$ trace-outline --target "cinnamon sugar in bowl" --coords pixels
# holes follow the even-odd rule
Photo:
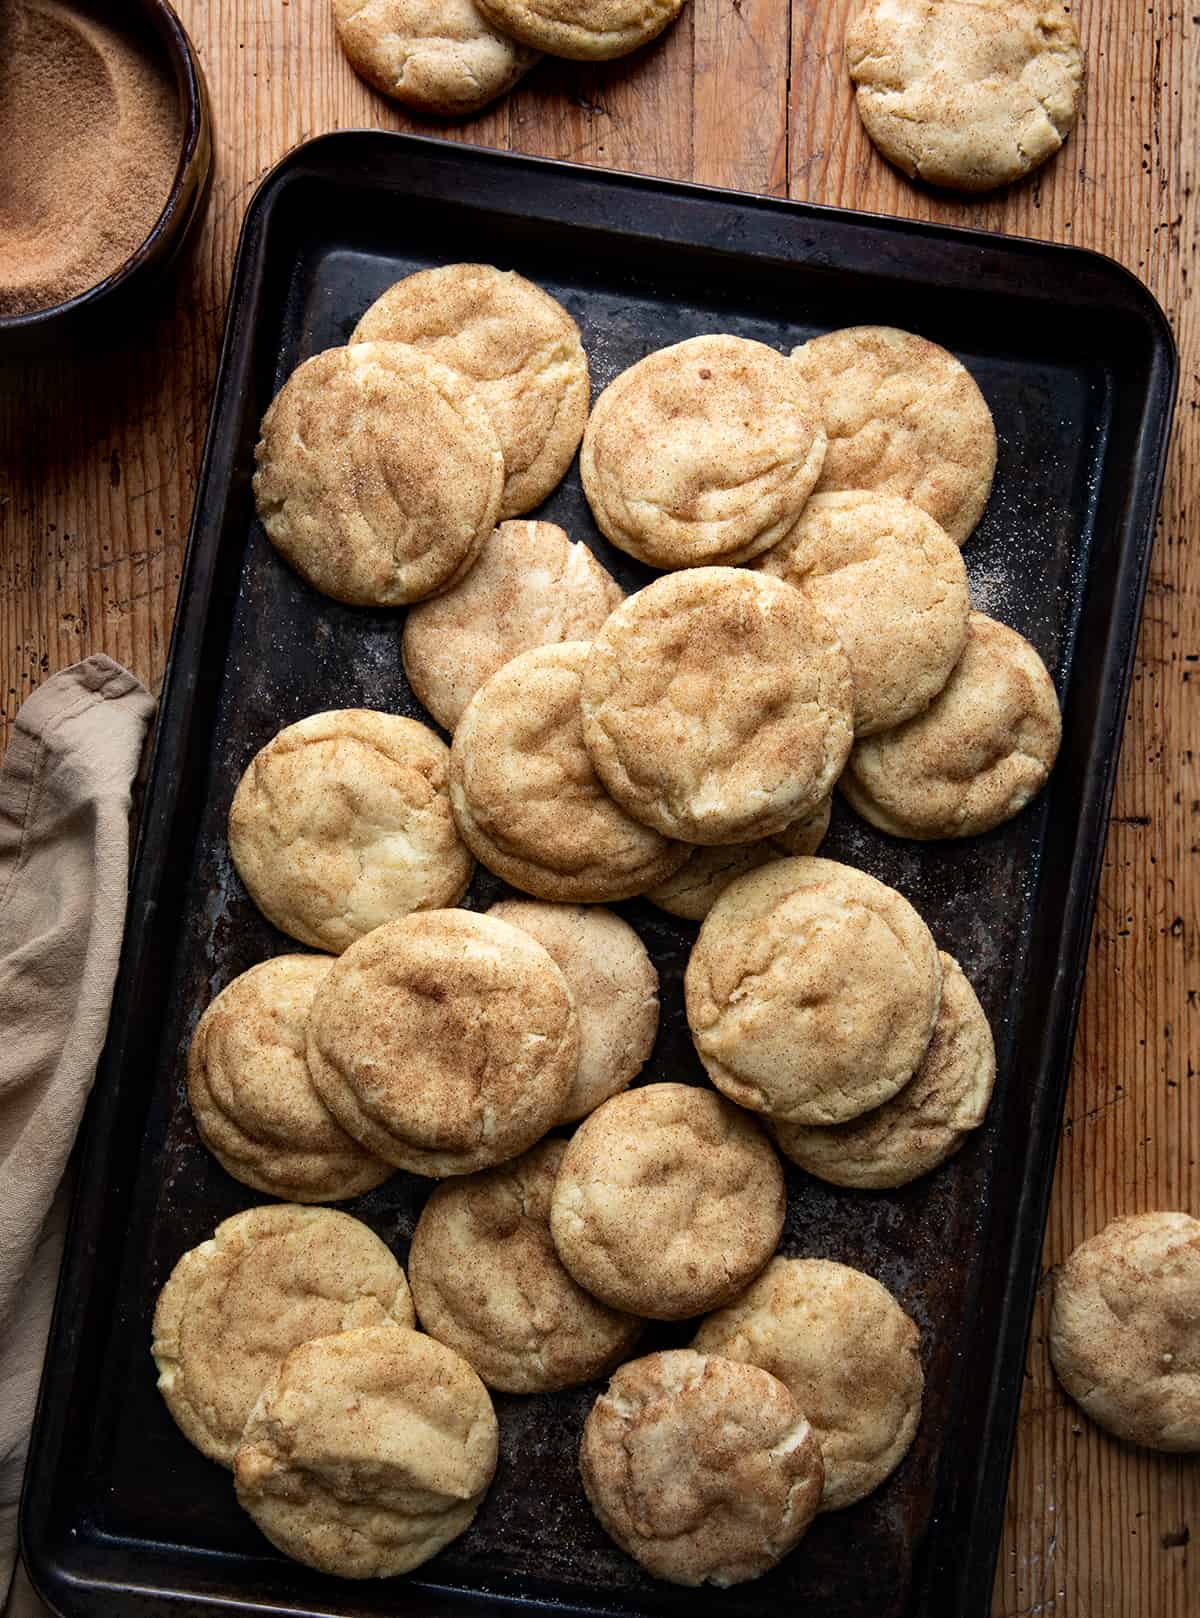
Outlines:
[[[119,337],[122,316],[175,257],[202,210],[211,171],[211,138],[204,80],[183,27],[166,0],[4,0],[0,5],[0,282],[0,349],[37,347],[85,331]]]

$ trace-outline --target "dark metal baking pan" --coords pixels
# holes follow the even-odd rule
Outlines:
[[[771,1608],[843,1618],[980,1615],[988,1609],[1044,1219],[1173,400],[1176,360],[1162,314],[1141,285],[1112,262],[1079,251],[627,177],[407,137],[365,132],[325,137],[295,151],[262,185],[245,220],[162,707],[110,1034],[93,1099],[23,1511],[24,1548],[37,1587],[70,1618],[151,1618],[205,1612],[445,1615],[532,1608],[655,1618],[704,1610],[740,1618]],[[180,1254],[257,1196],[228,1178],[197,1141],[184,1098],[184,1050],[210,995],[253,962],[291,946],[250,905],[229,865],[224,822],[232,790],[249,757],[282,725],[323,707],[363,704],[421,715],[401,672],[399,613],[345,608],[314,593],[274,555],[254,517],[250,480],[258,419],[298,361],[345,338],[368,303],[396,277],[431,263],[482,258],[517,268],[560,297],[581,323],[597,389],[646,352],[694,333],[732,330],[784,349],[814,331],[864,321],[914,328],[958,352],[980,382],[999,424],[1000,466],[989,511],[965,552],[977,604],[1030,636],[1054,673],[1065,707],[1065,743],[1048,791],[1018,820],[979,840],[920,847],[880,837],[839,806],[826,852],[872,871],[908,894],[978,987],[997,1036],[1001,1075],[988,1121],[957,1158],[909,1188],[883,1195],[842,1192],[792,1171],[783,1251],[840,1258],[881,1278],[920,1323],[928,1391],[915,1448],[885,1488],[853,1509],[819,1519],[798,1551],[763,1581],[702,1595],[649,1580],[605,1538],[586,1505],[576,1472],[577,1435],[595,1388],[540,1398],[497,1397],[503,1447],[495,1484],[470,1531],[405,1581],[354,1584],[321,1577],[276,1555],[234,1504],[229,1476],[190,1449],[159,1402],[148,1347],[154,1295]],[[680,978],[694,929],[635,901],[620,907],[646,940],[663,976],[663,1028],[646,1078],[703,1078],[684,1025]],[[351,1206],[404,1256],[428,1183],[402,1174]],[[633,588],[649,575],[598,539],[573,472],[544,508]],[[467,902],[488,903],[501,885],[483,876]],[[687,1340],[688,1327],[656,1330],[648,1344]]]

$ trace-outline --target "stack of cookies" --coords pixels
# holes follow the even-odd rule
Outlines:
[[[1018,812],[1047,779],[1062,729],[1054,686],[1035,650],[1010,628],[972,609],[961,549],[984,513],[996,463],[996,429],[979,387],[955,357],[924,339],[887,327],[855,327],[811,340],[786,357],[764,344],[724,334],[690,339],[649,355],[611,382],[587,419],[588,368],[576,323],[561,305],[520,276],[477,265],[450,265],[401,280],[364,313],[349,344],[304,363],[265,416],[254,488],[271,541],[318,588],[348,603],[413,604],[402,631],[406,675],[433,717],[454,735],[450,802],[460,838],[487,867],[535,897],[597,903],[644,893],[673,913],[698,921],[726,882],[780,854],[816,851],[835,781],[859,814],[889,834],[923,840],[983,834]],[[583,487],[600,531],[620,550],[667,573],[627,601],[589,548],[547,522],[510,520],[543,500],[563,476],[578,446]]]
[[[985,1101],[993,1070],[989,1029],[965,981],[900,895],[849,867],[803,856],[779,860],[729,885],[702,927],[687,973],[687,1008],[699,1052],[721,1093],[688,1083],[632,1084],[652,1050],[658,1023],[658,976],[633,928],[603,907],[504,900],[485,915],[458,909],[419,910],[369,929],[339,956],[281,955],[234,979],[201,1016],[189,1053],[189,1094],[200,1136],[237,1179],[284,1200],[237,1215],[180,1260],[158,1299],[152,1347],[165,1400],[186,1436],[234,1474],[237,1497],[275,1546],[311,1566],[347,1577],[384,1577],[416,1567],[469,1525],[495,1468],[498,1425],[486,1387],[512,1394],[551,1393],[619,1370],[583,1427],[581,1481],[602,1525],[651,1574],[680,1582],[728,1584],[764,1573],[796,1545],[815,1514],[853,1504],[889,1477],[914,1440],[923,1393],[917,1328],[877,1281],[840,1263],[777,1257],[787,1201],[781,1164],[755,1114],[764,1112],[784,1150],[809,1135],[812,1165],[851,1163],[847,1185],[897,1184],[940,1163],[977,1119],[946,1113]],[[312,1203],[355,1197],[398,1169],[439,1180],[411,1235],[408,1278],[364,1223]],[[702,1317],[692,1348],[629,1359],[647,1323]],[[842,1368],[852,1362],[861,1381],[848,1399]]]
[[[926,924],[901,894],[862,871],[821,857],[773,861],[730,885],[713,904],[689,958],[685,982],[688,1023],[705,1070],[723,1095],[765,1117],[784,1154],[810,1172],[835,1184],[875,1189],[903,1185],[944,1161],[982,1121],[995,1083],[995,1049],[986,1016],[957,961],[938,950]]]
[[[779,1161],[751,1116],[702,1087],[659,1082],[602,1103],[569,1140],[550,1138],[492,1167],[447,1177],[427,1200],[411,1239],[408,1278],[369,1227],[342,1212],[285,1202],[246,1210],[180,1259],[157,1300],[152,1348],[164,1400],[182,1431],[207,1457],[233,1471],[237,1499],[278,1549],[315,1568],[349,1578],[386,1577],[417,1567],[469,1526],[495,1471],[499,1431],[488,1388],[519,1395],[552,1393],[618,1370],[584,1423],[579,1467],[585,1492],[610,1536],[655,1576],[686,1584],[729,1584],[764,1574],[797,1544],[818,1511],[844,1509],[880,1485],[903,1459],[918,1429],[923,1391],[918,1328],[874,1279],[838,1262],[775,1257],[786,1201]],[[691,1319],[707,1311],[690,1348],[629,1358],[648,1321]]]
[[[983,514],[996,461],[996,431],[977,384],[944,349],[892,328],[861,327],[817,338],[788,356],[735,335],[698,336],[648,356],[609,385],[587,419],[588,365],[571,315],[532,283],[486,266],[454,265],[408,277],[365,312],[350,344],[301,365],[265,416],[255,489],[266,533],[310,583],[343,602],[409,606],[402,632],[409,684],[452,741],[419,721],[369,709],[331,709],[285,727],[248,764],[229,809],[230,850],[250,896],[277,928],[320,954],[280,954],[231,982],[201,1016],[188,1057],[188,1092],[199,1136],[234,1178],[281,1203],[237,1216],[181,1261],[159,1300],[154,1342],[164,1396],[188,1437],[235,1472],[238,1496],[273,1542],[302,1562],[355,1578],[414,1567],[468,1525],[496,1464],[496,1420],[487,1391],[548,1394],[617,1371],[582,1430],[582,1485],[608,1533],[656,1577],[724,1585],[764,1573],[794,1547],[815,1513],[858,1501],[898,1465],[915,1435],[923,1392],[917,1326],[876,1280],[837,1262],[779,1256],[786,1198],[780,1151],[810,1173],[853,1190],[900,1186],[942,1164],[982,1120],[996,1076],[992,1034],[971,985],[904,896],[862,871],[817,855],[835,788],[884,831],[925,840],[982,833],[1019,811],[1047,777],[1059,741],[1058,701],[1037,653],[1013,631],[972,611],[960,548]],[[659,977],[635,928],[603,905],[638,895],[700,925],[686,969],[683,1011],[711,1085],[636,1082],[656,1043]],[[579,446],[583,491],[605,537],[661,574],[627,599],[587,546],[528,513],[556,486]],[[437,1181],[412,1234],[408,1280],[363,1224],[315,1204],[359,1197],[398,1171]],[[691,1347],[629,1359],[648,1321],[700,1320]],[[478,861],[518,892],[482,914],[460,907]]]
[[[285,1203],[250,1209],[222,1223],[211,1238],[182,1257],[159,1295],[152,1348],[164,1400],[184,1434],[209,1458],[233,1471],[237,1498],[276,1547],[305,1564],[350,1577],[384,1577],[406,1572],[428,1559],[469,1525],[495,1471],[499,1435],[490,1397],[479,1378],[459,1355],[418,1330],[404,1273],[384,1244],[363,1223],[340,1212]]]
[[[511,89],[544,54],[580,61],[602,61],[624,56],[656,38],[680,14],[685,0],[333,0],[333,15],[340,43],[354,70],[375,89],[417,111],[452,117],[470,115]]]

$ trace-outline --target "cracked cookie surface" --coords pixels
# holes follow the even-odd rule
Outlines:
[[[778,1157],[755,1121],[709,1090],[678,1083],[658,1083],[631,1090],[604,1103],[578,1126],[561,1164],[551,1206],[551,1233],[562,1263],[582,1286],[612,1307],[656,1319],[676,1319],[698,1314],[734,1297],[768,1260],[778,1241],[785,1210],[784,1181]]]
[[[422,599],[452,585],[470,566],[498,520],[505,477],[504,455],[489,412],[462,375],[402,343],[364,342],[324,351],[298,366],[263,417],[253,484],[259,518],[275,549],[316,589],[346,604],[392,606]]]
[[[275,1547],[304,1564],[344,1578],[385,1578],[417,1568],[468,1527],[492,1480],[498,1454],[498,1427],[488,1392],[466,1361],[433,1338],[413,1330],[351,1330],[300,1345],[287,1358],[251,1414],[234,1465],[237,1500]]]
[[[462,838],[487,868],[521,890],[547,900],[592,903],[632,897],[679,868],[689,854],[685,845],[634,818],[609,794],[595,770],[585,745],[579,695],[589,643],[570,642],[534,649],[508,662],[474,694],[455,730],[450,763],[450,802]]]
[[[846,29],[846,56],[862,122],[878,151],[906,174],[931,184],[969,192],[987,191],[1017,180],[1054,156],[1075,124],[1083,89],[1083,62],[1076,23],[1058,0],[870,0]]]
[[[440,596],[411,608],[406,617],[402,645],[405,672],[417,696],[438,722],[452,733],[472,695],[507,662],[536,646],[590,640],[625,597],[623,591],[582,542],[572,542],[561,528],[548,522],[514,521],[501,523],[485,545],[477,563],[457,586]]]
[[[812,810],[773,834],[771,840],[781,852],[791,855],[811,855],[817,852],[829,829],[832,811],[832,793]]]
[[[628,1354],[642,1329],[642,1322],[630,1314],[611,1309],[582,1289],[562,1266],[551,1238],[549,1224],[551,1197],[566,1142],[545,1140],[511,1163],[439,1186],[425,1204],[413,1235],[408,1274],[422,1328],[461,1354],[490,1387],[514,1393],[549,1391],[584,1383],[608,1370]]]
[[[856,742],[838,788],[861,817],[893,836],[927,840],[973,836],[989,831],[1022,811],[1047,781],[1061,743],[1062,723],[1055,687],[1037,651],[1016,631],[980,613],[970,613],[965,649],[947,683],[928,709],[899,727]]]
[[[181,1431],[208,1457],[230,1467],[251,1409],[290,1351],[301,1342],[358,1327],[413,1327],[416,1318],[403,1272],[388,1248],[364,1223],[336,1210],[281,1204],[252,1208],[221,1223],[212,1237],[181,1257],[159,1295],[154,1316],[152,1349],[161,1393]]]
[[[797,590],[769,576],[736,568],[695,568],[661,578],[631,597],[607,621],[590,646],[581,691],[584,742],[604,787],[631,815],[669,837],[704,845],[740,843],[771,835],[815,811],[832,790],[850,748],[853,690],[847,661],[831,623]]]
[[[470,852],[457,833],[449,801],[449,749],[428,727],[404,717],[363,708],[316,713],[280,731],[253,759],[239,782],[229,811],[229,845],[234,864],[252,899],[276,927],[317,949],[338,953],[379,924],[415,910],[452,906],[464,894],[475,868]]]
[[[940,1004],[941,970],[936,946],[925,924],[904,896],[860,870],[815,856],[777,860],[737,880],[721,895],[703,924],[684,974],[687,1018],[699,1056],[714,1084],[737,1104],[788,1122],[832,1125],[889,1101],[912,1077],[929,1044]]]
[[[1049,1335],[1051,1361],[1063,1387],[1094,1421],[1119,1438],[1157,1450],[1180,1453],[1200,1452],[1200,1221],[1184,1213],[1163,1210],[1117,1219],[1078,1246],[1055,1272]]]
[[[997,459],[996,432],[991,412],[974,378],[949,351],[913,333],[884,326],[861,326],[837,330],[814,338],[792,350],[791,358],[802,374],[829,439],[816,492],[870,491],[911,500],[938,522],[961,547],[981,519],[991,490]]]
[[[968,1133],[981,1125],[994,1087],[996,1068],[994,1042],[988,1021],[973,989],[955,958],[941,951],[942,995],[934,1033],[913,1079],[888,1102],[840,1125],[820,1127],[772,1122],[772,1134],[783,1153],[803,1169],[833,1184],[858,1189],[885,1189],[904,1185],[937,1167],[960,1148]]]
[[[340,956],[317,992],[308,1024],[307,1058],[317,1091],[345,1129],[377,1155],[408,1171],[437,1178],[468,1173],[520,1155],[559,1120],[576,1072],[579,1040],[578,1018],[567,982],[547,951],[528,934],[499,920],[460,909],[417,913],[375,929]]]
[[[606,60],[625,55],[656,37],[672,22],[681,10],[685,0],[479,0],[481,10],[502,30],[533,47],[570,60]]]
[[[365,312],[353,334],[353,342],[384,341],[407,344],[461,376],[475,401],[488,412],[504,458],[504,484],[498,516],[514,517],[539,504],[562,480],[578,447],[588,413],[589,371],[577,324],[564,306],[538,286],[516,273],[485,264],[463,263],[423,270],[394,284]]]
[[[305,1056],[305,1029],[313,997],[333,962],[328,956],[291,954],[264,961],[235,978],[212,1001],[201,1016],[188,1051],[187,1074],[189,1104],[202,1142],[234,1178],[268,1195],[295,1202],[341,1201],[373,1189],[392,1173],[392,1167],[368,1152],[339,1126],[314,1089]]]
[[[771,838],[747,843],[697,847],[679,872],[646,892],[644,897],[660,908],[683,919],[702,921],[720,896],[733,881],[782,855],[815,854],[827,831],[831,815],[831,798],[827,797],[814,811],[789,824]]]
[[[486,914],[525,930],[546,949],[562,971],[574,998],[581,1031],[578,1067],[560,1122],[574,1122],[632,1083],[651,1054],[659,1024],[659,975],[637,933],[626,921],[603,907],[506,900],[493,905]]]
[[[745,561],[781,540],[818,480],[826,447],[817,409],[798,369],[769,346],[730,335],[694,337],[652,353],[618,376],[597,399],[583,439],[579,464],[584,491],[599,528],[614,545],[652,566],[671,570]]]
[[[917,1326],[886,1289],[872,1277],[847,1265],[821,1259],[775,1258],[739,1300],[705,1320],[693,1340],[694,1350],[760,1366],[783,1383],[811,1424],[821,1446],[825,1470],[821,1511],[837,1510],[853,1504],[878,1487],[897,1467],[911,1445],[919,1424],[924,1387]]]
[[[593,1510],[609,1535],[655,1577],[681,1584],[726,1587],[767,1573],[801,1540],[818,1508],[824,1471],[818,1440],[804,1412],[779,1380],[758,1367],[684,1349],[649,1355],[620,1367],[587,1416],[580,1453],[581,1478]]]
[[[970,607],[967,576],[960,550],[939,524],[913,502],[872,492],[850,491],[814,495],[786,539],[754,562],[753,567],[796,587],[832,622],[849,663],[854,689],[853,723],[856,737],[891,728],[925,709],[945,685],[965,645]]]
[[[520,44],[490,26],[473,0],[333,0],[333,13],[340,44],[354,70],[376,90],[414,109],[450,116],[471,114],[508,91],[539,58],[538,52]]]

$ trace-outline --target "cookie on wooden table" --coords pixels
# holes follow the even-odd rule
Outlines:
[[[409,609],[402,640],[404,669],[415,694],[439,723],[452,732],[474,692],[511,659],[540,645],[590,640],[625,595],[583,542],[573,542],[556,524],[533,521],[501,522],[465,579],[445,594]]]
[[[918,1328],[885,1287],[864,1272],[833,1261],[776,1257],[740,1298],[702,1323],[691,1345],[697,1351],[759,1366],[781,1381],[809,1420],[820,1444],[825,1469],[821,1511],[849,1507],[878,1487],[895,1470],[912,1444],[920,1421],[924,1382],[920,1359]]]
[[[263,1193],[289,1201],[322,1202],[348,1199],[376,1187],[393,1172],[391,1165],[372,1155],[342,1130],[314,1089],[305,1056],[306,1023],[316,989],[333,963],[329,956],[290,954],[262,962],[231,981],[206,1008],[197,1025],[188,1053],[188,1098],[200,1138],[231,1176]]]
[[[612,1307],[656,1319],[676,1319],[698,1314],[734,1297],[765,1264],[778,1243],[785,1210],[784,1182],[779,1160],[755,1121],[709,1090],[679,1083],[657,1083],[628,1091],[603,1104],[578,1126],[560,1166],[551,1207],[551,1233],[561,1261],[578,1283]]]
[[[344,709],[315,714],[283,729],[257,753],[240,780],[229,811],[229,847],[236,869],[256,905],[279,929],[318,949],[337,953],[381,923],[414,910],[440,908],[458,902],[470,882],[475,865],[455,826],[449,803],[449,749],[428,727],[405,717],[366,709]]]
[[[663,834],[697,844],[732,844],[772,835],[819,807],[840,774],[850,746],[853,693],[848,664],[832,625],[800,592],[768,576],[738,569],[695,568],[659,579],[627,600],[607,621],[591,645],[582,683],[583,738],[598,775],[611,795],[634,817]]]
[[[692,338],[652,353],[618,376],[596,400],[583,440],[579,464],[584,490],[599,528],[615,546],[663,570],[742,562],[778,543],[798,516],[820,473],[826,447],[818,409],[797,368],[769,346],[735,336],[714,335]]]
[[[1083,90],[1083,61],[1076,22],[1058,0],[869,0],[846,29],[846,55],[862,122],[879,152],[911,178],[965,192],[986,192],[1020,179],[1055,155],[1075,125]]]
[[[591,903],[631,897],[678,869],[689,853],[685,845],[634,819],[606,791],[584,747],[580,700],[582,672],[590,649],[585,642],[536,648],[508,662],[479,689],[468,705],[456,729],[451,754],[451,806],[462,837],[488,868],[523,891],[548,900]]]
[[[816,492],[865,490],[909,499],[926,511],[961,546],[982,518],[991,489],[997,458],[996,432],[991,412],[975,380],[962,364],[944,348],[910,332],[883,326],[860,326],[829,332],[793,349],[791,357],[807,385],[829,440]]]
[[[584,1383],[612,1368],[630,1352],[644,1324],[634,1316],[611,1309],[580,1288],[558,1258],[549,1230],[550,1200],[566,1142],[544,1141],[513,1162],[440,1185],[431,1195],[416,1224],[409,1257],[409,1276],[422,1328],[463,1356],[489,1387],[515,1393],[547,1392]]]
[[[560,1122],[574,1122],[631,1084],[651,1054],[659,1024],[659,978],[642,940],[627,922],[603,907],[506,900],[493,905],[486,914],[526,931],[550,953],[570,987],[579,1019],[580,1041],[577,1071]]]
[[[737,880],[721,895],[701,927],[684,975],[687,1016],[697,1051],[713,1083],[737,1104],[791,1123],[832,1124],[852,1118],[890,1099],[911,1080],[930,1042],[941,1000],[941,966],[930,931],[904,896],[864,872],[828,859],[798,857],[777,860]]]
[[[970,613],[966,647],[946,686],[926,711],[902,725],[856,743],[838,787],[861,817],[893,836],[927,840],[973,836],[990,830],[1017,815],[1043,787],[1057,756],[1063,727],[1054,685],[1037,651],[1018,632],[980,613]]]
[[[913,502],[862,490],[817,495],[810,499],[797,523],[780,544],[757,559],[752,566],[798,588],[833,624],[849,662],[854,688],[854,729],[857,737],[892,728],[925,709],[945,685],[965,645],[970,604],[967,576],[960,550],[941,527]]]
[[[351,1330],[300,1345],[287,1358],[251,1414],[234,1465],[237,1499],[269,1540],[285,1554],[315,1569],[345,1578],[389,1578],[424,1563],[469,1526],[492,1481],[498,1453],[498,1427],[488,1391],[465,1360],[434,1339],[415,1330]]]
[[[972,987],[955,958],[941,951],[942,997],[933,1036],[913,1079],[890,1101],[839,1125],[816,1127],[777,1121],[770,1124],[777,1146],[804,1170],[832,1184],[858,1189],[882,1189],[902,1186],[931,1171],[959,1150],[968,1134],[983,1122],[995,1083],[996,1061],[991,1027]]]
[[[403,1272],[388,1248],[365,1224],[336,1210],[278,1204],[252,1208],[220,1223],[212,1237],[183,1255],[160,1293],[154,1316],[152,1349],[161,1394],[180,1429],[208,1457],[230,1467],[249,1414],[291,1349],[309,1339],[365,1326],[412,1327],[416,1319]]]
[[[333,0],[333,13],[339,41],[354,71],[377,91],[416,110],[452,117],[470,115],[511,89],[540,56],[489,25],[473,0]]]
[[[685,0],[479,0],[480,9],[500,29],[533,47],[560,57],[581,60],[606,60],[625,55],[656,37],[672,22],[681,10]]]
[[[1081,1243],[1055,1273],[1049,1336],[1051,1361],[1062,1386],[1093,1420],[1120,1439],[1164,1452],[1200,1453],[1200,1221],[1182,1212],[1151,1212],[1113,1220],[1098,1234]]]
[[[490,413],[466,379],[428,355],[401,343],[362,342],[317,354],[295,370],[265,414],[256,451],[255,495],[259,519],[276,549],[316,590],[350,605],[392,606],[420,600],[452,585],[469,568],[498,520],[505,477],[504,455]]]
[[[307,1057],[316,1089],[344,1128],[377,1155],[411,1172],[438,1178],[473,1172],[519,1155],[559,1121],[574,1080],[579,1046],[578,1021],[568,984],[547,951],[528,934],[501,921],[460,909],[417,913],[375,929],[339,957],[317,992],[308,1024]]]
[[[584,1427],[579,1463],[583,1486],[597,1518],[616,1543],[655,1577],[691,1587],[709,1583],[724,1588],[768,1573],[804,1537],[821,1499],[824,1471],[819,1442],[804,1412],[779,1380],[756,1366],[682,1349],[648,1355],[621,1367],[592,1407]]]
[[[562,480],[578,448],[589,408],[589,371],[577,323],[560,302],[525,277],[487,264],[459,263],[420,271],[393,285],[365,312],[353,334],[352,342],[393,341],[408,344],[459,374],[491,419],[503,453],[505,474],[499,517],[513,517],[536,507]]]

